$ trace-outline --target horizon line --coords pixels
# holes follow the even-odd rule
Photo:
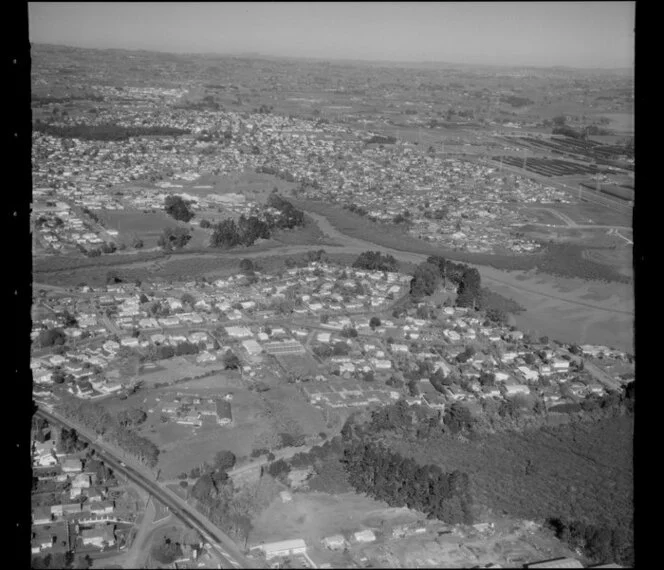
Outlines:
[[[577,67],[565,65],[506,64],[486,63],[466,63],[437,60],[394,60],[330,57],[276,55],[264,54],[260,52],[213,52],[209,51],[189,52],[176,52],[157,49],[141,49],[133,48],[80,46],[64,44],[36,42],[30,41],[30,46],[59,47],[74,49],[100,51],[114,51],[162,54],[177,56],[210,56],[224,58],[270,59],[293,60],[301,60],[315,62],[377,64],[418,65],[438,65],[493,68],[555,70],[592,71],[596,70],[607,71],[633,71],[635,67],[603,67],[599,66],[589,67]]]

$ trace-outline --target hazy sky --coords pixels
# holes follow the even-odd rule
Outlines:
[[[634,2],[488,2],[466,3],[444,2],[398,2],[300,3],[278,2],[234,3],[81,3],[31,2],[29,6],[31,42],[102,48],[140,49],[173,52],[243,53],[254,52],[271,55],[324,58],[406,61],[438,61],[481,64],[592,67],[632,67],[634,55]]]

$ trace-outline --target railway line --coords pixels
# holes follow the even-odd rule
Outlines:
[[[128,465],[117,457],[114,452],[98,438],[91,435],[87,429],[81,427],[53,412],[39,407],[35,414],[54,424],[58,424],[77,431],[80,438],[84,440],[95,449],[104,462],[120,474],[160,500],[169,509],[171,513],[182,521],[185,525],[198,531],[220,561],[220,567],[228,569],[247,568],[256,567],[256,562],[251,563],[241,554],[239,549],[231,539],[209,521],[201,514],[196,511],[182,499],[158,483],[150,479],[138,469]]]

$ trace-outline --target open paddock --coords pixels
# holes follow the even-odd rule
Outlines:
[[[184,357],[180,356],[165,360],[158,361],[159,370],[155,371],[146,371],[140,376],[146,388],[150,388],[155,386],[155,384],[170,384],[181,380],[185,378],[192,378],[206,374],[221,372],[224,368],[224,364],[216,362],[210,365],[202,365],[196,364]]]
[[[319,542],[324,537],[341,533],[350,534],[374,524],[378,525],[380,520],[403,520],[408,513],[408,509],[391,508],[386,504],[355,493],[347,493],[336,495],[330,495],[322,493],[294,493],[292,501],[284,503],[278,498],[252,522],[254,527],[250,539],[255,544],[302,537],[314,549],[321,549]],[[418,515],[410,514],[411,519],[416,519]]]
[[[284,354],[276,355],[275,358],[284,371],[284,372],[299,375],[311,376],[316,374],[318,369],[318,365],[314,359],[307,353],[301,354]]]

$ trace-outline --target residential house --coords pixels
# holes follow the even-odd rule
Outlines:
[[[99,548],[106,546],[113,546],[116,542],[113,525],[104,525],[106,526],[90,529],[81,530],[80,535],[83,545],[95,546]]]
[[[114,512],[114,506],[113,502],[109,501],[100,501],[88,506],[88,510],[93,514],[98,515],[106,514],[110,514]]]
[[[226,400],[217,400],[216,405],[217,424],[222,425],[230,425],[233,421],[231,406],[230,402]]]
[[[376,537],[373,531],[368,529],[354,533],[355,540],[359,543],[366,543],[375,541]]]
[[[322,539],[321,542],[324,547],[333,550],[341,550],[345,548],[347,543],[343,535],[338,535],[333,535]]]
[[[82,471],[82,463],[80,459],[76,458],[67,458],[62,464],[62,470],[67,473],[78,473]]]

